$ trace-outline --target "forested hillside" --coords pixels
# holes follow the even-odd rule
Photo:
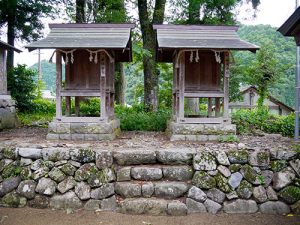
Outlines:
[[[238,32],[241,38],[245,40],[253,43],[259,46],[267,45],[273,52],[277,62],[275,66],[278,74],[275,83],[270,86],[269,90],[271,95],[293,108],[295,98],[294,94],[295,74],[295,54],[296,48],[293,38],[288,38],[284,37],[272,27],[268,25],[257,25],[255,26],[241,26]],[[251,85],[250,75],[246,73],[247,67],[251,66],[251,62],[255,59],[255,54],[248,52],[238,52],[234,54],[234,60],[232,65],[234,74],[231,77],[231,96],[236,96],[239,86]],[[143,71],[142,66],[132,62],[125,67],[126,87],[126,104],[132,104],[143,98]],[[50,63],[43,59],[42,66],[43,79],[46,85],[46,88],[52,91],[55,91],[55,64]],[[171,65],[165,66],[160,65],[160,98],[169,97],[166,88],[169,92],[171,84],[169,75],[172,70]],[[38,69],[37,63],[30,68]]]

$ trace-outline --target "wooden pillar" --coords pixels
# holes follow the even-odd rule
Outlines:
[[[6,62],[6,50],[4,49],[0,49],[0,94],[7,94],[7,79]]]
[[[179,61],[180,61],[179,66],[179,121],[184,121],[184,100],[185,82],[185,54],[182,54],[182,55]]]
[[[75,115],[79,117],[80,115],[80,102],[81,98],[80,100],[81,97],[80,96],[76,96],[75,99]]]
[[[212,117],[212,98],[208,98],[208,117]]]
[[[220,98],[215,98],[216,103],[215,104],[215,117],[220,117],[220,109],[221,107],[220,102]]]
[[[223,101],[224,112],[223,116],[224,118],[228,118],[229,116],[229,52],[224,52],[224,103]]]
[[[102,52],[100,55],[100,91],[101,95],[100,114],[101,119],[104,120],[106,119],[106,58],[104,53]]]
[[[61,98],[61,94],[62,80],[62,62],[61,53],[58,51],[56,51],[56,119],[60,120],[62,116]]]
[[[66,99],[66,108],[65,112],[66,116],[70,116],[71,114],[71,97],[70,96],[66,96],[65,101]]]

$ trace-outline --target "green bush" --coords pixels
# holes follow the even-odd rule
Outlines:
[[[8,83],[8,89],[11,93],[11,96],[15,99],[17,108],[21,112],[27,111],[31,111],[33,108],[33,100],[34,100],[36,96],[35,92],[37,87],[37,85],[34,79],[37,75],[36,71],[29,69],[27,69],[25,65],[18,65],[18,66],[12,69],[8,72],[7,85]]]
[[[284,136],[293,136],[294,132],[294,113],[287,116],[282,116],[271,114],[267,108],[263,108],[261,109],[255,109],[251,110],[243,109],[239,110],[232,114],[232,122],[237,125],[237,130],[239,134],[248,134],[252,133],[256,130],[261,130],[267,133],[278,133]]]
[[[32,112],[43,114],[43,113],[48,114],[52,114],[54,115],[56,111],[56,107],[55,102],[47,99],[37,98],[32,101],[33,105],[33,107],[31,111],[34,111]]]

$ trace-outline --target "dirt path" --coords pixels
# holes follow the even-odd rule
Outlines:
[[[5,208],[0,208],[0,225],[170,225],[174,224],[179,225],[300,225],[300,216],[294,216],[290,217],[258,214],[241,215],[237,214],[232,215],[228,214],[219,214],[215,215],[209,214],[197,214],[180,217],[173,217],[165,216],[161,217],[153,216],[148,216],[126,215],[108,212],[99,212],[95,213],[81,210],[76,212],[73,214],[67,214],[63,211],[55,211],[47,209],[43,209],[21,208],[17,209]]]

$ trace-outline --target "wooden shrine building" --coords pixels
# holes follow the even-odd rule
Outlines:
[[[119,122],[114,115],[114,99],[115,93],[114,84],[115,62],[130,62],[132,57],[131,44],[131,29],[135,26],[132,24],[49,24],[51,30],[49,34],[46,38],[31,44],[26,47],[30,50],[39,49],[55,49],[56,59],[56,116],[53,122],[49,126],[48,139],[94,140],[113,139],[119,129]],[[87,116],[89,117],[80,116],[80,99],[88,97],[100,97],[100,102],[99,109],[100,113],[99,117]],[[71,109],[71,102],[73,98],[75,102],[75,110]],[[62,68],[65,72],[65,79],[62,75]],[[66,104],[62,104],[64,100]],[[70,113],[73,111],[75,114]]]
[[[154,28],[157,32],[157,51],[156,55],[158,62],[166,62],[173,63],[173,113],[168,129],[172,140],[197,140],[201,141],[214,140],[218,139],[220,135],[225,135],[236,134],[236,126],[232,125],[229,115],[229,76],[230,50],[248,50],[255,52],[259,47],[240,39],[237,34],[238,26],[209,26],[187,25],[155,25]],[[196,105],[196,112],[188,107],[191,101]],[[200,110],[199,104],[205,104],[207,107],[206,111]]]
[[[7,88],[7,71],[6,67],[7,53],[8,50],[15,51],[19,53],[22,51],[4,42],[0,41],[0,130],[7,128],[12,128],[16,126],[17,121],[15,105],[15,101],[11,98],[10,94]]]

